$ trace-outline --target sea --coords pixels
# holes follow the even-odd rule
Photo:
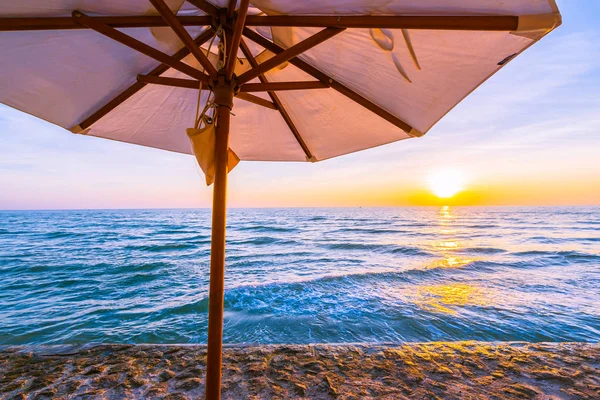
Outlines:
[[[228,216],[224,341],[228,343],[274,344],[279,343],[390,343],[469,340],[547,342],[565,341],[600,342],[600,207],[439,207],[405,208],[311,208],[229,209]],[[0,212],[0,344],[162,343],[199,344],[207,342],[207,326],[211,211],[207,209],[141,210],[5,211]]]

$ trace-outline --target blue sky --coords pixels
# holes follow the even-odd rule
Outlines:
[[[563,25],[508,65],[453,110],[423,138],[400,142],[314,164],[242,162],[230,175],[229,202],[231,206],[356,206],[410,204],[411,193],[426,189],[427,176],[441,169],[460,169],[468,178],[468,186],[488,195],[482,204],[600,204],[600,0],[557,0],[563,19]],[[90,137],[79,136],[0,104],[0,209],[210,207],[211,189],[203,186],[203,176],[192,157]]]

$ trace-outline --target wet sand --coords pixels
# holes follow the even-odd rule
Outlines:
[[[288,345],[226,346],[224,354],[223,399],[272,399],[295,398],[324,399],[478,399],[499,398],[564,399],[600,399],[600,344],[566,343],[543,344],[459,342],[414,344],[393,346],[357,345]],[[0,347],[0,399],[79,398],[152,398],[181,399],[201,397],[204,391],[204,381],[206,350],[203,346],[155,345],[89,345],[85,346],[52,346]]]

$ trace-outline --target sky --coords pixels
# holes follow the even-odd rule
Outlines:
[[[455,108],[422,138],[407,140],[313,164],[301,163],[243,162],[230,173],[228,199],[229,207],[295,207],[460,205],[600,205],[600,23],[600,0],[557,0],[563,19],[563,25],[511,62]],[[212,188],[204,186],[202,173],[193,157],[154,149],[73,134],[63,129],[0,104],[0,209],[165,208],[211,207]],[[459,192],[451,198],[441,199],[432,194],[431,177],[450,172],[461,176],[463,183]]]

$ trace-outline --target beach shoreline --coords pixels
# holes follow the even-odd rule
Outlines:
[[[600,345],[591,343],[458,342],[433,342],[387,345],[359,344],[271,345],[225,345],[223,360],[223,399],[273,399],[277,398],[344,399],[383,398],[390,399],[419,398],[436,399],[525,398],[539,399],[558,398],[600,398]],[[204,389],[206,347],[202,345],[122,345],[62,345],[0,346],[0,399],[50,398],[157,398],[178,399],[202,397]]]

